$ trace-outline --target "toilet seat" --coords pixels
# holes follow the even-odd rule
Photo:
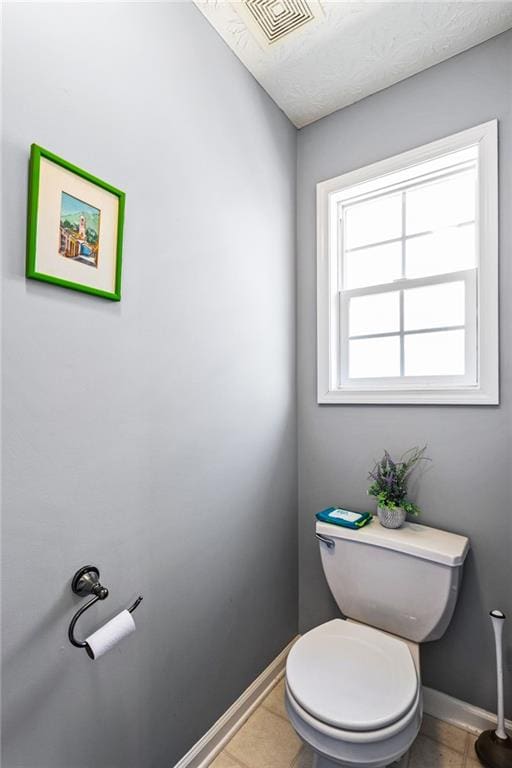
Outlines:
[[[398,721],[384,728],[372,731],[352,731],[336,728],[320,721],[311,716],[295,699],[286,683],[286,694],[288,703],[300,720],[309,726],[317,732],[337,741],[358,744],[369,744],[384,741],[404,731],[417,717],[421,706],[419,688],[411,709]]]
[[[392,734],[403,728],[416,713],[419,705],[420,689],[416,668],[410,651],[406,643],[373,628],[339,619],[335,619],[312,630],[296,642],[287,659],[286,678],[290,702],[300,716],[314,727],[335,738],[358,742],[357,733],[367,742],[373,731],[377,741],[387,737],[387,728]]]

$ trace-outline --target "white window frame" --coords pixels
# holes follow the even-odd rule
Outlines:
[[[317,382],[318,404],[386,403],[395,404],[470,404],[495,405],[499,403],[498,277],[498,182],[497,121],[493,120],[365,167],[319,183],[317,187]],[[478,147],[477,251],[478,255],[477,269],[406,281],[394,281],[389,284],[343,292],[343,299],[339,290],[338,201],[343,190],[474,145]],[[346,323],[347,297],[364,293],[400,290],[401,282],[409,287],[447,282],[453,279],[466,281],[466,302],[476,302],[477,321],[466,326],[466,352],[467,368],[476,375],[476,383],[466,383],[459,377],[452,382],[446,377],[421,378],[421,384],[415,384],[409,376],[401,381],[380,379],[342,380],[340,376],[342,360],[347,353],[342,344],[341,323]],[[467,320],[475,316],[474,308],[467,305]]]

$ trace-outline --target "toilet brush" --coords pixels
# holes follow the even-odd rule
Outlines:
[[[501,610],[492,610],[490,614],[494,632],[496,652],[497,684],[497,730],[487,730],[481,733],[475,744],[476,753],[481,763],[488,768],[512,768],[512,741],[508,736],[505,730],[504,703],[503,676],[503,661],[502,638],[505,615]]]

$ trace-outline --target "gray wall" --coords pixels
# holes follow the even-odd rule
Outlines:
[[[296,450],[294,368],[294,210],[296,132],[191,4],[21,4],[4,7],[4,158],[3,367],[4,467],[3,540],[4,768],[170,768],[296,632]],[[313,535],[313,512],[333,501],[367,509],[366,470],[384,446],[395,452],[426,441],[434,462],[418,490],[425,522],[470,535],[473,545],[455,618],[444,639],[423,649],[425,683],[490,709],[494,707],[492,645],[486,613],[492,606],[510,608],[512,357],[511,265],[512,33],[508,33],[298,132],[298,311],[300,524],[300,611],[302,632],[338,613],[326,588]],[[500,119],[502,405],[498,408],[317,406],[315,398],[315,182],[495,117]],[[24,279],[25,214],[28,147],[34,140],[128,191],[122,303],[114,304]],[[69,577],[80,564],[98,562],[112,596],[81,622],[84,634],[119,611],[140,591],[146,597],[136,616],[138,632],[95,663],[66,643],[67,622],[80,601],[69,593]]]
[[[4,677],[4,768],[169,768],[196,741],[296,633],[296,468],[294,322],[295,131],[192,4],[122,3],[20,4],[4,6],[4,513],[3,517]],[[118,304],[24,279],[25,222],[28,150],[33,140],[127,191],[123,300]],[[76,567],[97,562],[112,596],[82,620],[79,632],[86,633],[125,607],[140,591],[145,599],[135,615],[139,631],[96,663],[67,643],[67,624],[81,599],[72,597],[68,583]]]
[[[428,685],[491,710],[494,706],[494,667],[491,632],[486,612],[494,607],[512,609],[511,583],[512,519],[511,505],[512,337],[512,265],[510,257],[512,241],[512,32],[498,37],[301,130],[298,147],[298,317],[300,526],[299,564],[300,626],[301,632],[339,613],[325,585],[314,535],[314,512],[334,502],[360,509],[373,508],[366,494],[368,468],[384,447],[398,454],[412,445],[426,443],[434,464],[421,481],[418,499],[424,509],[423,522],[470,536],[473,548],[467,563],[460,602],[445,638],[422,648],[424,681]],[[497,407],[320,406],[316,405],[315,186],[317,182],[494,118],[499,118],[500,140],[501,405]],[[509,669],[509,694],[512,688]]]

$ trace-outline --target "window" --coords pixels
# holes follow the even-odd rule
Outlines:
[[[325,403],[498,403],[497,174],[497,123],[493,121],[318,185],[318,402]]]

